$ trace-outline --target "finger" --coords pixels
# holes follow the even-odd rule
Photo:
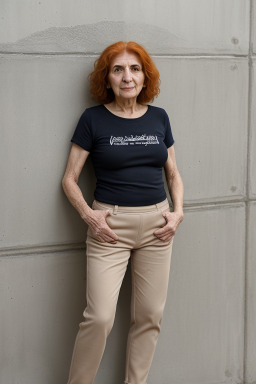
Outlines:
[[[165,234],[167,228],[165,228],[166,226],[163,227],[155,231],[154,232],[155,235],[160,236],[164,234]]]
[[[116,241],[118,240],[118,236],[116,235],[114,231],[113,232],[109,226],[108,225],[104,234],[105,235],[109,237],[109,239],[110,237],[112,241]]]
[[[174,236],[174,234],[169,232],[160,236],[157,236],[160,238],[166,240],[167,238],[167,240],[172,237]]]
[[[157,235],[155,236],[161,240],[166,241],[168,241],[172,236],[173,238],[173,233],[167,232],[169,233],[165,233],[161,235]]]
[[[113,241],[117,241],[118,240],[118,236],[111,230],[111,232],[110,237],[111,237]]]
[[[117,239],[118,241],[118,236],[109,228],[108,227],[106,232],[104,232],[104,236],[105,235],[111,239],[116,241]]]
[[[163,216],[167,222],[168,220],[168,213],[164,212],[166,213],[163,213]]]
[[[112,237],[112,241],[116,241],[118,240],[118,236],[112,231],[107,222],[106,223],[107,227],[106,228],[107,232],[106,233],[111,239]],[[110,212],[109,210],[105,210],[107,211],[104,211],[105,219],[109,214],[110,216]]]
[[[171,240],[173,236],[174,235],[170,235],[169,233],[169,235],[158,237],[159,239],[160,240],[164,242],[168,242],[171,241]]]
[[[93,231],[94,235],[94,237],[101,241],[105,242],[106,241],[116,241],[118,240],[118,236],[112,231],[110,227],[106,224],[100,231]]]
[[[169,235],[173,236],[175,234],[175,230],[173,228],[166,224],[165,226],[155,231],[154,234],[158,236],[164,236]]]
[[[111,237],[107,236],[105,237],[105,241],[110,243],[115,244],[118,242]]]
[[[107,242],[109,243],[113,243],[113,244],[117,242],[112,238],[106,235],[103,235],[95,237],[97,238],[97,240],[103,243]]]
[[[170,236],[165,237],[167,236],[164,237],[160,239],[160,240],[164,242],[168,242],[171,238]]]
[[[171,242],[171,238],[168,238],[164,240],[161,240],[166,243],[170,243]]]

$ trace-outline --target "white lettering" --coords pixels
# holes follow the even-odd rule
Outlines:
[[[140,135],[132,136],[134,135],[126,136],[122,136],[118,137],[112,136],[110,138],[110,145],[134,145],[134,141],[136,145],[143,145],[145,146],[155,144],[159,144],[158,137],[153,135],[149,135],[143,134],[144,135]]]

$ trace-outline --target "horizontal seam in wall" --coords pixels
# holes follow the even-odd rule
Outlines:
[[[242,54],[220,54],[208,53],[210,54],[204,53],[195,53],[197,54],[190,53],[178,54],[172,53],[168,54],[164,53],[165,54],[157,53],[150,53],[152,57],[157,58],[178,58],[185,59],[183,58],[194,59],[198,58],[207,59],[211,58],[216,59],[216,58],[220,59],[224,59],[231,58],[229,59],[240,58],[244,58],[248,59],[250,53]],[[31,56],[76,56],[92,58],[97,58],[101,53],[79,52],[39,52],[41,51],[35,52],[29,52],[9,51],[11,52],[5,51],[0,51],[0,55],[8,55]]]
[[[231,199],[216,201],[201,201],[195,202],[197,201],[189,202],[184,201],[184,208],[191,209],[197,208],[201,208],[202,206],[203,210],[206,207],[221,206],[227,206],[237,204],[242,204],[256,201],[256,198],[253,198],[247,199],[246,195],[244,198],[240,199]]]
[[[86,246],[84,241],[83,243],[79,242],[80,243],[60,244],[37,245],[26,246],[22,246],[8,247],[0,249],[0,259],[1,257],[22,256],[28,256],[32,254],[34,255],[39,254],[60,253],[65,252],[78,251],[85,250]]]
[[[0,249],[0,257],[12,257],[26,256],[40,254],[59,253],[85,250],[86,246],[85,242],[80,242],[78,243],[55,244],[37,245],[33,245],[9,247],[4,248]],[[183,207],[185,212],[194,212],[206,210],[214,210],[222,208],[224,209],[235,208],[241,208],[245,207],[245,202],[239,202],[231,203],[231,202],[211,204],[199,205],[187,206]],[[252,202],[256,202],[256,200],[252,200]]]

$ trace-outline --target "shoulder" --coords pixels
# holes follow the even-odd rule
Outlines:
[[[104,106],[102,105],[99,105],[91,107],[85,109],[82,114],[81,117],[86,118],[91,118],[98,115],[103,113],[104,111]]]
[[[88,113],[95,114],[93,113],[98,113],[104,110],[104,105],[100,104],[100,105],[93,106],[85,109],[85,111],[87,111]]]
[[[160,116],[167,116],[167,113],[165,109],[160,107],[156,107],[155,105],[149,105],[150,110],[151,108],[152,113],[153,113]]]
[[[157,116],[162,117],[166,118],[164,117],[168,116],[166,111],[164,111],[166,110],[160,107],[150,105],[149,107],[152,113]]]

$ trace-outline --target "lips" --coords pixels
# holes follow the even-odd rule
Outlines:
[[[133,90],[135,88],[133,87],[123,87],[125,88],[120,88],[125,91]]]

